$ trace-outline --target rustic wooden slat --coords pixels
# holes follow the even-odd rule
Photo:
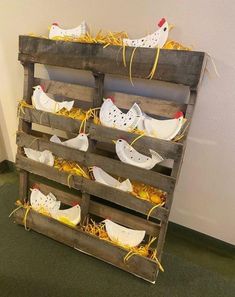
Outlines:
[[[84,192],[82,194],[81,211],[81,222],[83,223],[88,216],[89,218],[89,214],[90,200],[90,195],[88,193]]]
[[[31,104],[31,98],[33,90],[32,88],[33,84],[34,70],[34,64],[32,63],[22,63],[22,64],[24,68],[24,80],[23,95],[23,99],[29,104]],[[22,198],[27,199],[28,178],[28,174],[26,171],[20,170],[19,175],[19,198],[22,199]],[[31,132],[32,124],[29,122],[27,122],[20,118],[19,121],[18,129],[27,133]],[[19,147],[17,151],[19,155],[20,154],[23,154],[22,148]]]
[[[75,189],[80,190],[92,195],[97,196],[106,200],[127,208],[143,214],[147,215],[150,209],[155,205],[147,201],[139,199],[128,193],[114,188],[103,185],[92,180],[86,179],[79,176],[73,176],[70,179],[69,186]],[[68,174],[60,171],[52,167],[34,161],[20,155],[17,155],[16,162],[16,166],[29,172],[46,178],[62,184],[68,186]],[[166,218],[168,215],[168,210],[162,207],[160,207],[153,210],[151,217],[161,220]]]
[[[53,143],[45,139],[35,137],[31,135],[19,132],[17,134],[17,143],[20,147],[24,147],[23,146],[42,151],[47,149],[56,155],[68,160],[77,161],[87,167],[96,166],[100,167],[104,170],[110,173],[124,178],[128,178],[135,181],[139,181],[143,183],[151,185],[161,189],[169,193],[171,192],[173,188],[175,183],[175,179],[166,175],[161,174],[157,172],[152,171],[136,167],[107,157],[88,152],[82,152],[78,150],[64,146],[59,144]]]
[[[161,260],[163,252],[163,248],[165,243],[166,235],[168,224],[168,219],[166,219],[161,222],[160,232],[159,233],[157,245],[157,256],[159,260]]]
[[[95,81],[95,89],[96,91],[93,100],[93,106],[94,108],[99,107],[102,105],[104,96],[104,77],[105,77],[104,73],[101,73],[93,72],[93,74]]]
[[[114,208],[94,201],[93,202],[91,197],[90,204],[89,213],[102,218],[108,218],[113,221],[120,224],[133,229],[141,230],[145,230],[148,235],[155,237],[159,234],[160,225],[151,221],[146,221],[148,220],[142,218]],[[44,184],[40,182],[36,181],[37,185],[41,191],[45,194],[52,192],[57,198],[59,200],[64,204],[72,206],[76,203],[82,204],[82,197],[77,194],[77,195],[66,192],[68,191],[59,190],[55,187]],[[31,187],[36,183],[30,180],[29,187]]]
[[[19,60],[23,62],[31,62],[79,69],[88,70],[93,72],[97,72],[113,74],[125,76],[129,76],[129,67],[124,67],[122,59],[122,54],[119,46],[110,46],[105,48],[100,44],[86,44],[71,42],[55,41],[43,38],[38,38],[30,36],[19,36]],[[160,53],[157,70],[152,79],[154,79],[187,85],[192,88],[196,88],[200,80],[202,69],[204,65],[205,53],[201,52],[191,51],[161,50]],[[132,77],[146,78],[154,64],[157,49],[137,48],[132,65]],[[133,48],[126,46],[126,58],[127,64],[129,64]]]
[[[25,107],[24,110],[24,114],[21,110],[20,113],[20,118],[28,122],[34,123],[53,128],[73,133],[78,133],[81,123],[81,121],[66,117],[60,116],[56,114],[45,112],[31,108]],[[89,125],[89,123],[86,124]]]
[[[128,262],[128,266],[123,260],[127,252],[127,251],[106,241],[101,240],[96,237],[86,233],[77,228],[72,228],[59,222],[51,218],[40,214],[32,210],[31,210],[27,216],[27,226],[37,232],[45,235],[55,240],[63,243],[75,249],[109,263],[124,270],[140,277],[152,283],[155,282],[158,269],[156,263],[144,257],[135,254]],[[19,224],[23,225],[23,220],[25,213],[25,209],[20,209],[14,213],[15,221]]]
[[[175,114],[179,111],[181,111],[185,113],[187,105],[188,104],[174,102],[174,101],[167,100],[163,100],[156,98],[151,98],[147,97],[128,94],[124,93],[107,91],[105,94],[105,98],[112,96],[114,99],[115,103],[119,108],[129,110],[134,103],[137,103],[140,107],[142,111],[148,114],[160,116],[168,118],[174,118]]]
[[[67,83],[58,81],[50,80],[39,78],[34,78],[34,86],[39,85],[43,85],[45,89],[46,93],[63,96],[63,97],[84,101],[92,102],[95,92],[95,88],[93,88],[76,84]]]

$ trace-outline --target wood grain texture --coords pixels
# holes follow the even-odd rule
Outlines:
[[[39,85],[43,85],[45,89],[45,92],[50,94],[63,96],[64,97],[82,101],[92,102],[92,100],[94,96],[96,90],[94,88],[83,86],[76,84],[67,83],[58,81],[51,80],[39,78],[34,78],[34,83],[33,81],[34,86]]]
[[[51,218],[40,214],[32,210],[31,210],[27,216],[27,227],[35,231],[67,245],[77,250],[109,263],[117,267],[153,283],[155,282],[158,269],[156,263],[147,258],[135,254],[128,262],[128,266],[123,260],[127,252],[127,251],[106,241],[101,240],[98,238],[82,231],[78,228],[72,228],[59,222]],[[25,213],[25,209],[20,209],[14,213],[14,218],[17,223],[23,225],[23,220]]]
[[[30,62],[64,67],[87,70],[95,72],[120,75],[125,76],[129,76],[129,68],[123,66],[122,53],[119,46],[110,46],[104,49],[102,44],[87,44],[58,41],[28,36],[19,36],[19,60],[23,62]],[[161,50],[160,53],[157,70],[152,79],[182,84],[190,86],[192,88],[196,88],[200,80],[203,64],[204,66],[205,53],[192,51]],[[135,53],[132,65],[132,77],[145,78],[150,72],[154,63],[156,55],[156,49],[138,48]],[[126,59],[128,65],[129,63],[133,48],[126,46]]]
[[[147,215],[150,209],[155,205],[147,201],[139,199],[128,193],[114,188],[103,185],[92,180],[86,179],[77,175],[71,177],[69,183],[70,187],[104,199],[113,203],[127,208],[143,214]],[[29,159],[20,155],[17,155],[16,162],[16,166],[29,172],[46,178],[62,184],[63,185],[68,186],[68,173],[62,172],[54,168],[35,161]],[[169,213],[167,209],[163,207],[158,207],[151,213],[151,217],[161,220],[167,218]]]
[[[133,215],[115,208],[97,202],[92,200],[91,197],[89,209],[89,213],[103,219],[109,218],[111,220],[115,222],[123,225],[129,228],[140,230],[145,230],[147,234],[155,237],[159,235],[160,225],[156,223],[142,218],[136,215]],[[80,194],[78,190],[76,195],[74,194],[68,193],[68,191],[59,190],[55,187],[47,185],[37,181],[37,186],[44,194],[48,194],[50,192],[54,194],[58,200],[64,204],[72,206],[76,203],[81,205],[82,201],[81,192]],[[32,187],[36,182],[29,182],[29,187]]]

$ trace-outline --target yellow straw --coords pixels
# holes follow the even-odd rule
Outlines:
[[[150,73],[147,78],[149,78],[151,80],[153,77],[156,71],[159,57],[160,52],[160,48],[158,46],[157,51],[153,67]]]
[[[134,86],[132,78],[132,65],[135,52],[137,48],[138,47],[135,47],[132,52],[130,61],[129,70],[129,78],[132,85]]]
[[[130,145],[132,146],[134,143],[145,135],[145,133],[144,133],[140,135],[133,140]]]
[[[154,209],[155,209],[164,205],[166,203],[164,202],[161,203],[152,207],[148,213],[147,216],[147,220],[149,220],[149,218]]]

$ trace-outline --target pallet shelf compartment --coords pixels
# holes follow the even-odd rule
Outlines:
[[[19,111],[19,127],[17,135],[17,141],[18,149],[16,163],[20,171],[20,182],[19,195],[22,200],[29,197],[29,190],[32,185],[29,174],[34,174],[55,182],[53,186],[39,180],[39,186],[43,193],[53,192],[61,202],[67,205],[72,205],[74,201],[81,203],[83,221],[86,216],[93,215],[103,218],[109,217],[119,224],[135,229],[144,229],[148,235],[158,236],[157,245],[158,258],[161,259],[173,196],[180,170],[186,145],[186,140],[179,143],[144,136],[135,143],[135,148],[142,153],[147,153],[150,148],[161,154],[164,158],[174,160],[171,170],[162,170],[158,165],[152,170],[147,170],[123,163],[113,157],[115,151],[112,139],[124,138],[130,142],[136,138],[136,134],[96,125],[92,121],[87,121],[87,131],[89,135],[89,140],[92,144],[88,152],[83,152],[50,142],[47,134],[34,130],[34,123],[63,131],[70,137],[77,135],[80,127],[81,121],[51,113],[39,111],[29,107],[21,107]],[[24,68],[24,87],[23,98],[30,106],[34,85],[43,84],[48,94],[54,96],[58,101],[68,99],[75,100],[75,106],[85,109],[100,106],[104,96],[115,95],[117,107],[128,110],[134,102],[139,103],[143,111],[154,117],[172,118],[177,111],[184,111],[186,119],[191,120],[196,100],[197,90],[203,76],[206,62],[206,54],[201,52],[189,51],[161,50],[156,73],[152,80],[167,82],[180,86],[188,100],[182,103],[175,102],[172,98],[153,98],[143,97],[136,94],[127,94],[114,91],[107,92],[104,88],[104,80],[106,74],[116,75],[128,78],[129,74],[128,67],[124,67],[120,47],[116,46],[110,46],[106,48],[98,44],[85,44],[72,42],[54,41],[46,39],[27,36],[19,36],[19,58]],[[158,267],[154,261],[141,256],[133,256],[127,264],[122,260],[128,251],[83,232],[78,228],[73,229],[53,219],[30,210],[27,220],[27,225],[36,231],[120,268],[153,283],[157,280]],[[130,194],[79,176],[71,176],[70,185],[78,194],[58,189],[58,184],[68,186],[68,173],[61,172],[56,169],[29,159],[24,156],[23,148],[29,146],[33,149],[42,151],[48,149],[54,154],[65,159],[76,161],[86,166],[98,166],[111,174],[157,187],[167,192],[166,206],[154,209],[148,222],[144,217],[154,205],[150,202],[139,199]],[[36,77],[33,72],[35,63],[83,70],[92,72],[94,79],[94,88]],[[132,78],[146,78],[152,67],[156,54],[156,49],[137,48],[132,66]],[[20,209],[15,214],[16,223],[22,224],[24,210]],[[133,48],[126,47],[126,60],[129,64]]]

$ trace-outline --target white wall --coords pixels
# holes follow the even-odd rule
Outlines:
[[[157,20],[164,16],[177,27],[171,33],[170,37],[180,41],[187,45],[193,45],[195,49],[208,52],[214,59],[221,77],[217,78],[213,71],[205,76],[199,95],[191,130],[182,171],[178,185],[170,220],[231,243],[235,244],[235,205],[234,192],[231,186],[235,178],[235,139],[234,134],[235,116],[235,91],[234,87],[235,73],[235,44],[233,40],[235,33],[234,19],[235,15],[235,1],[229,0],[215,0],[201,1],[174,0],[156,1],[151,0],[139,1],[116,1],[106,0],[102,1],[54,0],[30,0],[0,0],[0,62],[1,76],[0,105],[3,111],[3,121],[1,113],[1,126],[8,159],[12,161],[16,153],[15,138],[15,133],[17,125],[16,112],[16,102],[22,95],[23,70],[17,60],[18,35],[33,32],[39,34],[46,34],[46,29],[50,23],[56,21],[66,27],[78,25],[82,19],[86,19],[91,28],[96,31],[101,28],[114,31],[126,30],[131,37],[138,37],[155,29]]]

